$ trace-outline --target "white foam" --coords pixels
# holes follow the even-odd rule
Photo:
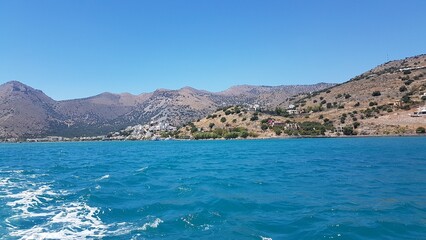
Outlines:
[[[53,197],[59,195],[52,191],[51,191],[49,186],[44,185],[36,189],[30,189],[14,194],[10,194],[5,197],[12,199],[17,199],[6,203],[6,205],[12,207],[15,212],[19,212],[14,217],[18,217],[20,218],[25,217],[42,216],[46,216],[46,214],[40,213],[34,213],[29,211],[30,208],[35,207],[45,202],[51,201]]]
[[[210,230],[213,226],[213,225],[208,224],[204,224],[199,227],[203,230],[201,231],[206,231]]]
[[[140,229],[144,231],[148,229],[149,228],[156,228],[161,224],[159,223],[163,223],[163,220],[159,219],[161,218],[156,218],[153,222],[149,222],[144,224]]]
[[[96,181],[100,181],[106,179],[107,179],[111,176],[108,174],[106,175],[105,175],[97,179],[96,180]]]
[[[147,167],[143,167],[139,169],[138,168],[137,172],[142,172],[146,170],[147,169],[149,168]]]
[[[74,202],[53,208],[43,208],[43,210],[50,210],[49,214],[53,216],[49,218],[42,224],[36,225],[29,229],[14,229],[10,234],[11,236],[20,237],[23,239],[73,239],[96,238],[101,238],[105,236],[108,226],[104,224],[97,216],[99,212],[98,208],[89,206],[83,202]]]
[[[0,181],[0,187],[2,187],[10,185],[11,181],[10,183],[10,178],[1,178]]]
[[[260,236],[262,240],[272,240],[272,238],[271,238]]]
[[[11,211],[9,216],[4,221],[8,231],[8,235],[13,238],[24,239],[92,239],[103,238],[106,234],[108,226],[103,223],[98,216],[99,212],[98,208],[89,206],[88,204],[82,201],[77,201],[65,202],[63,197],[70,193],[61,190],[55,191],[51,189],[51,185],[41,182],[36,183],[32,181],[33,176],[19,176],[13,178],[13,182],[10,178],[0,178],[0,190],[1,197],[5,200],[5,204]],[[22,219],[26,219],[26,221],[36,222],[37,224],[24,228],[14,223],[18,222]]]
[[[19,174],[24,172],[24,170],[3,170],[1,171],[0,172],[1,173],[18,173]]]
[[[187,219],[183,217],[180,219],[189,225],[193,227],[196,226],[192,223]]]

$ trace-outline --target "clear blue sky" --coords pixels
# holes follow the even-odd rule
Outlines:
[[[0,0],[0,84],[12,80],[17,80],[43,91],[56,100],[85,97],[107,91],[116,93],[127,92],[135,94],[152,91],[158,88],[176,89],[187,86],[213,91],[220,91],[237,84],[269,85],[306,84],[321,82],[342,82],[386,61],[426,53],[426,19],[425,15],[426,1],[365,0],[347,1],[326,0],[322,1],[248,0],[174,0],[136,1],[115,0],[40,0],[36,1]]]

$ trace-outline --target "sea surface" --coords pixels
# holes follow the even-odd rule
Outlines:
[[[417,137],[381,138],[298,139],[264,140],[104,142],[42,143],[0,144],[0,239],[260,239],[426,239],[426,137]]]

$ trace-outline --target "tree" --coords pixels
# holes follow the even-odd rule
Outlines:
[[[276,135],[279,135],[277,136],[281,135],[282,131],[280,128],[276,127],[273,128],[273,129]]]
[[[343,134],[346,135],[354,135],[354,133],[353,128],[349,126],[345,126],[344,128],[343,126]]]
[[[268,129],[268,125],[264,124],[262,124],[261,127],[262,130],[264,131]]]
[[[421,133],[422,134],[426,133],[426,129],[423,127],[419,127],[416,129],[416,133]]]

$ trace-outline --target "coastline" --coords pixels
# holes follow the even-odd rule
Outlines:
[[[227,139],[223,138],[209,139],[178,139],[174,138],[164,139],[128,139],[102,139],[98,140],[94,139],[80,140],[72,140],[48,141],[29,141],[25,140],[15,141],[1,141],[0,144],[17,143],[54,143],[77,142],[143,142],[156,141],[160,142],[167,141],[218,141],[239,140],[237,141],[246,140],[271,140],[278,139],[276,140],[291,139],[326,139],[349,138],[391,138],[400,137],[404,138],[417,137],[426,137],[426,134],[386,134],[388,135],[381,134],[376,135],[352,135],[330,136],[323,135],[313,136],[308,135],[300,136],[287,136],[265,137],[260,137],[254,138],[250,137],[246,138],[239,138]]]

